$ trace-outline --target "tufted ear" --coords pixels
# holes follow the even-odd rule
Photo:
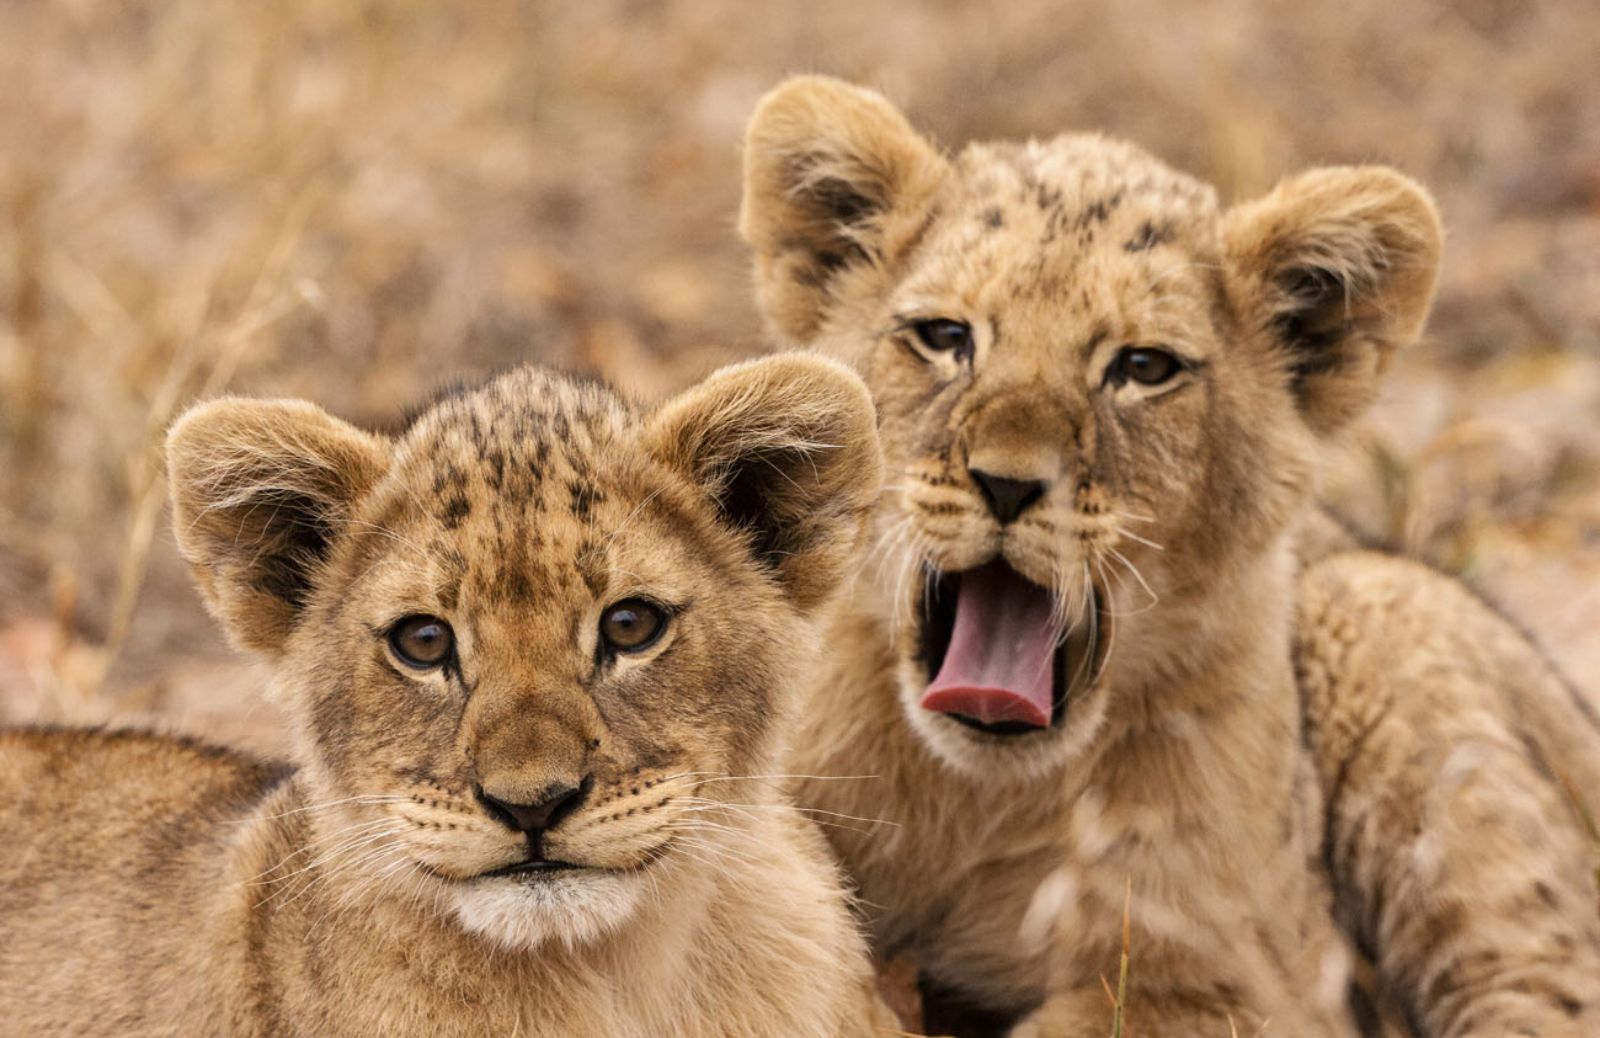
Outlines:
[[[704,489],[724,523],[745,534],[756,558],[766,566],[800,609],[810,610],[825,600],[842,578],[853,557],[879,489],[881,467],[874,409],[866,385],[843,365],[815,356],[787,354],[724,368],[698,386],[664,404],[652,418],[647,440],[656,456]]]
[[[1283,182],[1266,198],[1237,207],[1225,217],[1230,289],[1238,312],[1254,322],[1284,354],[1302,415],[1313,431],[1326,436],[1344,427],[1373,401],[1380,375],[1394,352],[1417,339],[1427,315],[1435,288],[1442,234],[1436,210],[1427,190],[1399,173],[1381,166],[1318,169]]]
[[[758,106],[747,129],[741,235],[754,247],[761,308],[776,331],[793,341],[804,342],[814,335],[842,276],[883,267],[900,256],[924,226],[926,211],[948,170],[947,162],[882,95],[829,77],[806,76],[789,79],[767,95]]]
[[[176,539],[208,605],[236,645],[270,654],[281,648],[311,592],[318,571],[355,502],[378,481],[388,465],[383,441],[302,402],[223,399],[192,407],[168,432],[166,454]]]

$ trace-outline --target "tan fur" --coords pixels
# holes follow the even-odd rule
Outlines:
[[[921,963],[935,1034],[956,1004],[1019,1036],[1106,1036],[1112,1016],[1102,978],[1116,978],[1126,902],[1132,930],[1127,1032],[1136,1035],[1345,1035],[1410,1027],[1426,1035],[1586,1034],[1600,1022],[1600,938],[1595,933],[1593,872],[1552,772],[1591,782],[1600,736],[1524,642],[1484,611],[1451,604],[1454,584],[1356,553],[1310,508],[1320,445],[1364,410],[1391,355],[1418,335],[1432,297],[1441,233],[1429,196],[1406,177],[1379,167],[1323,169],[1296,176],[1262,199],[1224,210],[1211,189],[1129,145],[1086,134],[940,154],[882,97],[831,79],[797,78],[768,95],[751,121],[742,230],[754,248],[761,296],[777,333],[846,361],[865,375],[878,406],[888,475],[871,558],[833,629],[793,764],[809,804],[882,824],[829,831],[860,887],[879,953]],[[925,570],[954,574],[996,559],[1055,593],[1064,637],[1091,661],[1052,727],[1020,736],[982,733],[920,708]],[[971,469],[1044,484],[1043,496],[1006,525],[985,506]],[[1164,347],[1186,367],[1158,387],[1111,380],[1110,367],[1124,347]],[[973,328],[970,353],[931,349],[913,329],[930,317],[962,321]],[[1452,757],[1455,739],[1493,745],[1489,757]],[[1435,791],[1453,781],[1472,795],[1441,806]]]
[[[1310,566],[1301,578],[1295,658],[1306,709],[1308,742],[1327,796],[1325,858],[1338,892],[1340,921],[1372,955],[1417,1032],[1429,1035],[1586,1035],[1600,1032],[1600,905],[1594,881],[1600,861],[1573,817],[1576,796],[1592,811],[1600,797],[1600,720],[1515,628],[1456,583],[1414,562],[1354,551]]]
[[[58,730],[0,731],[0,1030],[15,1034],[733,1036],[874,1034],[882,1019],[865,954],[824,841],[772,780],[791,714],[792,675],[815,644],[815,621],[851,554],[880,477],[871,403],[861,382],[833,361],[780,357],[727,370],[655,411],[640,412],[606,391],[525,369],[435,405],[394,440],[359,431],[303,403],[226,400],[198,406],[175,425],[168,444],[177,537],[210,606],[237,642],[264,654],[297,734],[297,768],[267,766],[233,753],[155,735]],[[671,608],[664,635],[635,654],[609,653],[596,644],[602,608],[643,595]],[[386,630],[410,613],[446,618],[457,632],[458,658],[443,668],[415,670],[394,654]],[[551,788],[581,790],[576,804],[535,841],[497,818],[482,797],[533,805]],[[486,874],[527,859],[531,848],[582,869],[511,876]]]

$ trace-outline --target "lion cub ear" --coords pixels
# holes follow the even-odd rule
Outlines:
[[[1427,315],[1435,288],[1442,234],[1436,209],[1426,189],[1399,173],[1379,166],[1318,169],[1285,181],[1263,199],[1237,207],[1226,216],[1225,231],[1232,294],[1238,311],[1284,352],[1301,413],[1313,431],[1325,435],[1338,431],[1361,413],[1376,395],[1378,379],[1394,352],[1417,339]]]
[[[802,612],[811,610],[830,595],[850,564],[879,489],[881,466],[874,408],[865,384],[845,366],[816,356],[788,354],[723,368],[697,387],[665,403],[651,418],[646,440],[655,456],[702,488],[715,507],[719,521],[747,536],[752,551]]]
[[[375,484],[388,466],[384,442],[304,402],[222,399],[193,407],[174,424],[166,439],[166,455],[177,545],[192,571],[208,606],[237,646],[270,654],[282,648],[312,590],[318,572],[356,501]]]
[[[899,258],[922,228],[929,205],[948,171],[948,163],[890,102],[877,93],[829,77],[806,76],[789,79],[764,97],[753,115],[746,134],[741,234],[754,248],[761,307],[776,331],[791,340],[805,343],[815,334],[844,277],[872,276]]]

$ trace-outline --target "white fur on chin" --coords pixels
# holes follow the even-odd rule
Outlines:
[[[641,891],[637,877],[618,874],[572,873],[538,878],[531,883],[511,876],[477,881],[458,890],[454,895],[456,915],[465,929],[512,950],[531,951],[555,938],[568,948],[592,943],[618,930],[638,908]]]

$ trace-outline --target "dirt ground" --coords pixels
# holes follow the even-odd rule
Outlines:
[[[255,676],[229,655],[189,587],[167,532],[157,445],[164,425],[192,398],[226,392],[306,396],[356,421],[383,426],[435,386],[529,359],[599,371],[639,395],[656,395],[763,346],[735,226],[741,126],[759,95],[789,71],[831,71],[884,89],[945,144],[1091,128],[1134,139],[1241,199],[1312,163],[1390,161],[1435,189],[1450,227],[1443,286],[1428,340],[1399,361],[1384,402],[1330,482],[1330,494],[1371,530],[1470,578],[1531,629],[1581,686],[1600,691],[1600,3],[1353,0],[1340,4],[1184,2],[802,3],[477,0],[450,3],[180,0],[10,0],[0,18],[0,641],[0,721],[148,718],[264,747],[278,738],[271,714],[253,706]]]

